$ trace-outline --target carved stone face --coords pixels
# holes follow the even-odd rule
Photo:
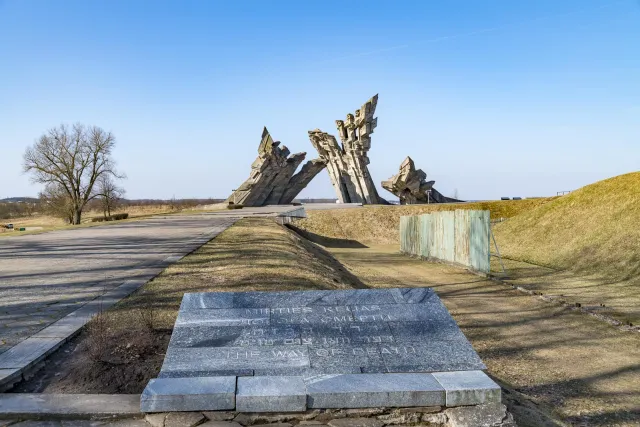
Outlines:
[[[360,109],[357,109],[355,112],[355,116],[356,118],[360,118]]]
[[[342,127],[344,126],[344,122],[341,120],[336,120],[336,124],[338,128]]]
[[[354,115],[350,114],[347,114],[347,124],[352,124],[354,121]]]

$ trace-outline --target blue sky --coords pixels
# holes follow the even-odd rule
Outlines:
[[[372,140],[370,171],[377,184],[396,173],[402,160],[409,154],[447,196],[457,189],[461,198],[480,199],[555,195],[608,177],[640,169],[640,3],[636,0],[571,0],[307,1],[88,1],[0,0],[0,197],[36,195],[39,189],[20,171],[23,150],[50,127],[63,123],[95,124],[113,132],[119,141],[114,156],[128,178],[124,183],[130,198],[225,197],[247,177],[264,127],[293,152],[307,151],[307,160],[317,156],[306,135],[314,127],[335,134],[335,122],[379,92],[378,125]],[[332,197],[334,193],[326,172],[322,172],[300,196]],[[382,197],[393,197],[379,187]]]

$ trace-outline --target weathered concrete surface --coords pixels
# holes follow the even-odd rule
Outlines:
[[[195,215],[191,216],[169,216],[96,227],[74,229],[31,235],[2,238],[0,245],[0,354],[100,296],[131,279],[150,279],[169,264],[168,257],[184,255],[200,246],[233,223],[238,218]],[[56,337],[61,331],[71,331],[77,324],[70,320],[42,337]]]
[[[304,164],[300,171],[291,177],[288,186],[282,195],[279,202],[281,204],[287,204],[293,202],[294,198],[305,188],[314,177],[326,167],[327,161],[322,159],[313,159]]]
[[[130,415],[136,415],[140,413],[140,395],[86,394],[41,394],[5,393],[0,395],[0,418],[27,416],[48,416],[55,415],[78,416],[113,415],[119,416]]]
[[[385,189],[398,197],[401,205],[408,204],[439,203],[445,203],[460,202],[460,200],[447,197],[443,195],[433,188],[435,181],[426,181],[427,174],[420,169],[416,170],[414,162],[410,157],[407,157],[400,166],[399,172],[386,181],[382,181],[381,185]]]
[[[338,144],[335,137],[318,129],[309,132],[309,139],[318,152],[321,159],[327,160],[327,169],[340,203],[383,204],[387,202],[379,196],[367,167],[370,161],[367,154],[371,146],[371,135],[377,125],[377,118],[374,118],[378,95],[375,95],[353,114],[347,114],[346,121],[336,120],[338,133],[343,145]]]
[[[306,153],[297,153],[289,156],[290,152],[286,146],[280,146],[280,142],[273,140],[265,126],[263,130],[261,142],[258,149],[258,156],[251,166],[251,172],[249,178],[228,198],[226,202],[248,206],[260,206],[290,203],[293,199],[324,166],[324,162],[317,160],[308,162],[298,174],[292,179],[297,168],[305,158]]]

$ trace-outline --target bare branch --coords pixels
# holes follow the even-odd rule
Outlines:
[[[33,182],[45,184],[44,196],[51,200],[68,199],[68,205],[73,213],[72,223],[79,223],[82,211],[88,201],[98,196],[96,185],[101,178],[110,179],[119,179],[125,176],[118,173],[111,155],[116,142],[113,134],[95,126],[88,127],[78,123],[69,128],[65,125],[50,129],[25,151],[23,158],[23,170],[30,174]],[[63,209],[66,215],[66,203],[58,203]],[[113,184],[113,186],[123,194],[123,190]]]

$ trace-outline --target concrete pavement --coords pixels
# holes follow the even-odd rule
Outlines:
[[[83,228],[7,238],[0,240],[0,354],[107,291],[130,279],[135,279],[145,273],[144,268],[173,255],[184,255],[189,242],[204,235],[213,237],[233,223],[235,218],[219,218],[200,215],[196,216],[169,216],[97,227]]]

